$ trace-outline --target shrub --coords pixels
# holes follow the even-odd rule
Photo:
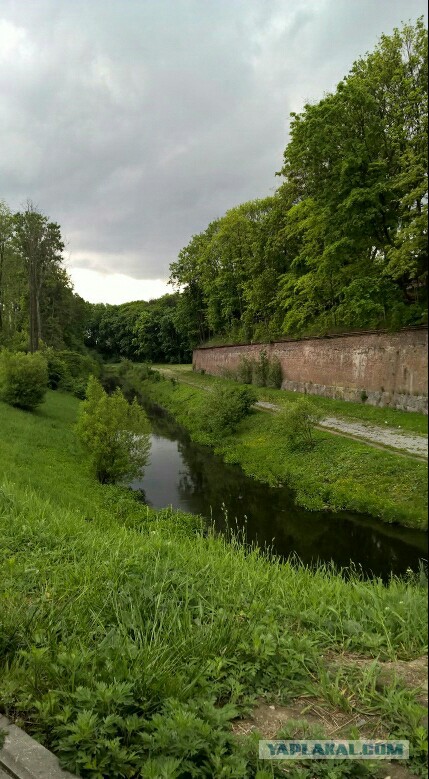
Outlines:
[[[282,417],[282,422],[285,426],[286,435],[291,445],[295,448],[306,447],[310,448],[314,446],[314,439],[313,435],[314,429],[323,416],[313,403],[305,399],[301,399],[292,405],[286,413],[286,417]]]
[[[280,361],[278,358],[274,358],[269,361],[267,380],[266,386],[273,388],[280,389],[282,385],[283,377],[282,369]]]
[[[85,381],[81,380],[76,380],[73,384],[72,391],[74,396],[81,400],[87,399],[86,398],[87,385]]]
[[[241,357],[239,363],[237,371],[237,379],[240,383],[245,384],[252,384],[253,375],[254,367],[254,361],[246,357]]]
[[[242,419],[249,414],[252,406],[256,399],[254,391],[249,387],[224,386],[220,384],[214,387],[213,392],[210,393],[205,407],[203,418],[203,425],[206,430],[216,435],[224,433],[233,433]]]
[[[101,483],[113,483],[132,479],[139,475],[148,458],[149,448],[149,427],[146,415],[135,399],[131,405],[126,400],[119,388],[110,396],[104,391],[100,383],[95,377],[91,376],[88,383],[86,398],[81,407],[77,428],[78,435],[90,452],[97,477]]]
[[[253,377],[253,382],[256,386],[261,387],[265,387],[267,383],[269,368],[269,360],[267,355],[265,351],[261,351],[259,357],[258,361],[254,364]]]
[[[133,369],[133,363],[128,359],[122,358],[119,365],[117,369],[117,373],[120,377],[124,377],[129,371]]]
[[[49,388],[54,390],[58,389],[60,385],[69,382],[70,376],[66,363],[54,352],[46,352],[48,375],[48,384]]]
[[[48,372],[46,359],[40,354],[13,353],[5,351],[0,354],[0,399],[11,405],[25,409],[32,410],[43,402],[48,385]]]
[[[56,356],[64,362],[68,370],[69,375],[74,379],[84,379],[86,382],[91,374],[99,374],[100,367],[97,361],[93,359],[88,355],[68,350],[58,351]]]
[[[124,376],[129,380],[140,382],[146,381],[147,380],[155,382],[163,381],[165,377],[158,370],[154,369],[148,364],[144,363],[136,364],[129,363],[130,369],[124,373],[119,373],[119,375]]]

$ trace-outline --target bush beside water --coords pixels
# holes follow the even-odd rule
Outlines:
[[[132,403],[128,403],[121,391],[117,388],[111,396],[105,392],[97,378],[90,376],[85,399],[81,406],[77,426],[78,436],[90,453],[97,478],[103,484],[131,480],[140,474],[147,461],[150,447],[149,438],[149,426],[146,415],[135,399]]]
[[[256,400],[256,396],[250,387],[244,387],[226,386],[220,383],[214,387],[212,392],[209,393],[202,420],[203,427],[210,432],[216,435],[231,434],[235,432],[239,424],[250,412],[252,406]]]

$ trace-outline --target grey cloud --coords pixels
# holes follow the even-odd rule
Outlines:
[[[125,273],[138,278],[167,277],[169,264],[192,235],[235,204],[268,194],[278,184],[274,172],[280,168],[287,137],[289,111],[300,109],[306,100],[315,100],[337,83],[358,56],[374,46],[381,32],[388,32],[403,19],[415,18],[426,10],[422,0],[223,0],[19,0],[0,3],[0,42],[8,43],[0,55],[0,107],[3,129],[0,150],[0,195],[15,209],[29,197],[61,224],[75,265]]]

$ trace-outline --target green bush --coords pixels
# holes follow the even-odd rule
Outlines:
[[[249,414],[252,406],[256,400],[256,396],[253,390],[249,387],[224,386],[218,383],[208,397],[203,416],[203,425],[204,429],[216,435],[224,433],[233,433],[242,419]]]
[[[88,383],[86,398],[81,407],[77,428],[78,435],[90,452],[97,478],[103,484],[130,480],[140,474],[147,461],[149,450],[149,427],[146,415],[135,399],[130,405],[119,389],[110,396],[104,391],[100,383],[95,377],[91,376]]]
[[[48,351],[46,355],[48,371],[48,385],[50,389],[57,390],[62,385],[69,382],[70,376],[66,363],[54,352]]]
[[[81,400],[86,399],[87,383],[83,380],[75,380],[73,383],[72,392],[74,396]]]
[[[254,367],[254,361],[246,357],[241,357],[239,363],[237,371],[237,379],[240,383],[249,385],[252,384]]]
[[[68,350],[64,350],[56,353],[58,359],[61,359],[65,364],[68,370],[69,375],[74,379],[84,379],[87,381],[89,376],[92,374],[98,375],[99,371],[99,364],[88,355]]]
[[[283,377],[282,369],[281,364],[279,359],[275,357],[269,360],[268,372],[266,386],[271,388],[280,389],[282,385]]]
[[[256,386],[261,387],[265,387],[267,384],[268,375],[269,371],[269,359],[265,351],[261,351],[259,357],[258,361],[254,364],[253,377],[253,382]]]
[[[48,372],[46,359],[39,353],[35,354],[13,353],[4,350],[0,355],[0,399],[9,404],[23,409],[32,410],[43,402],[48,385]]]
[[[313,403],[304,398],[293,404],[292,403],[287,411],[285,416],[282,417],[281,422],[284,426],[286,436],[293,448],[306,447],[311,449],[314,445],[314,441],[313,432],[315,427],[320,421],[323,415],[316,407]]]
[[[129,371],[126,373],[132,372],[133,378],[137,378],[138,381],[152,380],[156,380],[156,375],[160,376],[158,372],[152,369],[149,364],[142,363],[129,368]]]

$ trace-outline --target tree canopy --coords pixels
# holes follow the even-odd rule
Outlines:
[[[248,339],[263,340],[282,335],[299,335],[351,328],[396,327],[427,322],[427,33],[422,20],[382,37],[375,51],[358,60],[333,93],[325,95],[318,103],[306,105],[301,113],[291,115],[290,141],[284,153],[281,185],[273,196],[234,207],[190,240],[171,267],[171,279],[190,303],[194,338]]]
[[[107,359],[120,357],[131,360],[158,363],[167,362],[174,363],[190,361],[192,352],[189,331],[189,313],[182,295],[175,293],[148,302],[140,301],[118,305],[95,304],[90,307],[90,315],[87,322],[85,344],[99,352]]]
[[[88,305],[73,290],[72,285],[63,264],[63,252],[64,246],[59,225],[49,220],[47,216],[40,212],[29,202],[23,211],[13,214],[4,202],[0,202],[0,346],[36,352],[41,344],[58,348],[82,349]]]

